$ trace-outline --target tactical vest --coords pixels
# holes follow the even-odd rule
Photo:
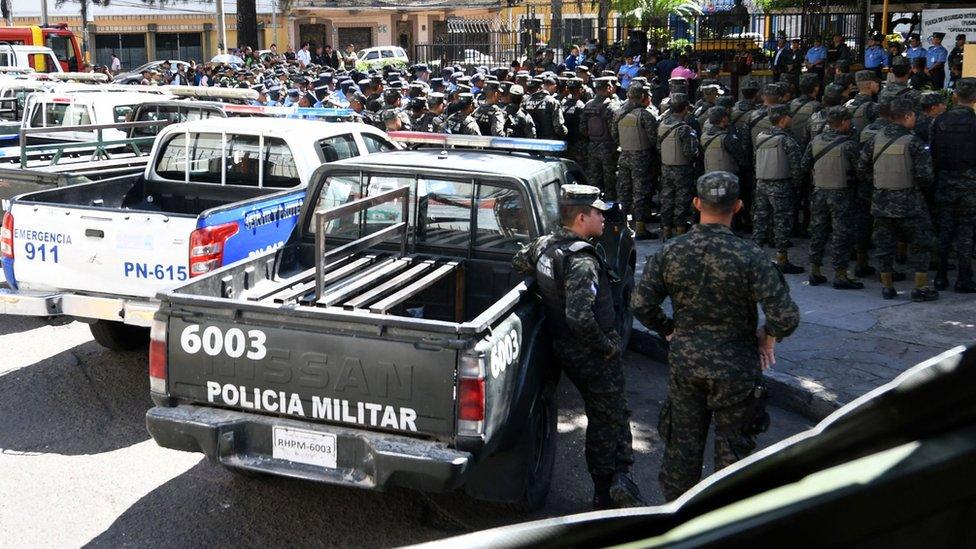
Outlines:
[[[898,137],[893,140],[880,133],[874,140],[873,157],[874,185],[875,189],[892,190],[904,190],[913,187],[913,162],[908,147],[913,137],[909,134]]]
[[[475,120],[482,135],[492,135],[491,127],[494,111],[487,105],[483,105],[477,109],[475,116]]]
[[[642,109],[638,107],[629,112],[618,121],[618,131],[621,151],[646,151],[652,149],[652,144],[646,133],[641,126],[640,119]]]
[[[833,139],[829,139],[821,134],[811,141],[811,153],[816,160],[813,165],[812,176],[813,185],[817,188],[826,189],[842,189],[847,188],[849,174],[851,173],[852,167],[847,157],[843,152],[843,143],[849,139],[845,136]]]
[[[811,121],[811,118],[820,106],[819,101],[811,100],[804,103],[796,109],[792,111],[791,133],[798,142],[802,144],[806,139],[806,131]]]
[[[678,138],[678,134],[682,125],[687,126],[689,125],[683,120],[675,118],[668,118],[659,125],[658,132],[659,148],[660,146],[662,164],[672,166],[680,166],[689,165],[693,162],[686,154]]]
[[[551,103],[545,99],[549,96],[542,96],[538,99],[531,102],[531,107],[526,107],[527,113],[532,117],[536,127],[537,137],[541,139],[551,139],[556,137],[553,127],[554,119]]]
[[[582,109],[577,101],[569,100],[562,107],[564,119],[568,132],[566,139],[567,142],[576,142],[580,140],[579,130],[580,112]]]
[[[506,109],[507,116],[506,125],[506,133],[508,137],[519,138],[523,138],[530,137],[527,131],[527,115],[519,108],[510,108]]]
[[[810,118],[808,124],[809,135],[811,139],[811,141],[822,133],[823,133],[827,125],[826,108],[813,114]]]
[[[852,126],[858,131],[859,131],[872,121],[867,120],[869,105],[873,102],[869,100],[865,100],[860,104],[855,107],[853,107],[854,98],[848,102],[848,108],[852,113]]]
[[[616,315],[612,290],[607,267],[596,251],[593,245],[581,240],[564,240],[550,243],[538,260],[536,266],[536,276],[545,305],[547,326],[553,339],[571,338],[566,318],[565,276],[569,258],[576,253],[590,253],[599,263],[597,292],[593,313],[600,328],[607,334],[614,328]]]
[[[703,151],[703,156],[704,170],[706,173],[716,171],[726,171],[734,173],[738,170],[738,163],[734,157],[725,148],[723,144],[728,132],[724,131],[716,134],[703,135],[700,140]]]
[[[858,139],[859,145],[864,146],[872,137],[876,136],[883,126],[873,122],[861,130],[861,131],[858,135]]]
[[[786,151],[785,142],[787,136],[783,134],[772,134],[764,132],[758,135],[756,143],[755,167],[756,179],[769,180],[782,180],[791,178],[789,159]]]
[[[931,134],[933,143],[932,149],[934,162],[941,170],[950,171],[961,171],[973,169],[976,158],[976,112],[969,108],[961,107],[954,108],[939,116],[932,128]]]
[[[749,133],[754,147],[757,142],[760,134],[766,132],[772,128],[772,123],[769,119],[769,111],[768,110],[761,111],[762,116],[757,119],[753,117],[761,113],[757,111],[750,117],[749,124]]]
[[[612,136],[606,120],[603,115],[609,104],[609,100],[605,98],[602,102],[592,101],[585,106],[583,110],[587,118],[587,136],[591,143],[607,143],[612,142]]]

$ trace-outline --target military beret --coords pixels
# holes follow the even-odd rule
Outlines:
[[[855,77],[857,83],[874,81],[876,82],[880,82],[880,78],[878,76],[874,71],[870,70],[861,70],[856,72]]]
[[[600,189],[594,186],[573,183],[561,186],[560,205],[575,206],[589,206],[601,211],[606,211],[610,209],[608,205],[600,198],[601,193]]]
[[[698,197],[701,202],[712,206],[725,207],[732,205],[738,200],[740,189],[738,177],[730,172],[722,171],[714,171],[705,174],[699,177],[696,184]]]

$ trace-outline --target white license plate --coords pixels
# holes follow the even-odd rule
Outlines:
[[[337,439],[336,435],[279,426],[274,426],[273,431],[273,458],[334,469],[337,467]]]

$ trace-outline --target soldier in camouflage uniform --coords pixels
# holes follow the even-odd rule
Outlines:
[[[530,79],[530,91],[533,90],[532,86],[536,86],[532,94],[523,104],[524,110],[533,118],[538,138],[559,140],[564,138],[567,133],[560,102],[551,94],[556,86],[556,80],[549,75],[541,79]]]
[[[508,93],[509,98],[509,102],[505,109],[507,118],[506,127],[506,136],[516,138],[536,138],[536,129],[532,118],[521,107],[524,96],[524,91],[522,86],[516,84],[511,86]]]
[[[471,116],[475,108],[474,97],[469,93],[462,93],[458,95],[457,111],[448,118],[446,123],[447,133],[462,135],[481,135],[477,124],[473,117]]]
[[[627,405],[620,336],[614,328],[616,316],[610,272],[604,260],[590,241],[603,233],[603,212],[609,208],[599,197],[599,189],[588,185],[569,184],[563,186],[560,202],[561,227],[553,234],[541,237],[516,254],[513,264],[518,272],[536,276],[546,309],[547,328],[553,343],[553,352],[558,364],[581,393],[587,417],[585,457],[595,487],[593,505],[597,508],[643,505],[638,489],[628,475],[633,459],[630,413]]]
[[[696,103],[693,108],[692,115],[696,120],[700,128],[704,128],[706,124],[708,110],[715,106],[719,95],[720,88],[717,84],[701,85],[700,90],[702,97]]]
[[[820,90],[820,79],[817,73],[806,73],[799,79],[799,87],[800,95],[788,103],[791,115],[790,132],[796,140],[801,151],[806,149],[808,142],[808,128],[811,117],[822,108],[821,103],[817,100]],[[810,190],[805,181],[797,191],[797,199],[794,204],[794,221],[793,234],[799,236],[808,236],[807,232],[810,221]]]
[[[911,263],[915,268],[915,287],[910,294],[913,301],[930,301],[938,299],[938,292],[928,286],[928,266],[933,242],[928,214],[922,191],[934,184],[934,177],[932,159],[924,143],[911,133],[915,120],[914,104],[909,99],[894,99],[889,108],[890,124],[866,142],[860,156],[858,170],[862,178],[872,180],[874,185],[872,197],[871,212],[875,219],[874,239],[881,268],[882,298],[893,299],[897,294],[893,284],[893,266],[897,240],[907,242]]]
[[[700,138],[701,152],[705,173],[717,171],[724,171],[736,174],[739,170],[739,159],[751,156],[751,152],[747,149],[746,144],[736,130],[730,124],[730,117],[729,112],[725,107],[712,107],[708,112],[708,126]]]
[[[586,104],[582,101],[583,91],[583,81],[578,78],[572,78],[567,81],[567,95],[564,99],[561,106],[565,123],[569,131],[566,138],[567,143],[565,157],[575,160],[585,172],[586,171],[587,145],[584,135],[578,131],[582,110]]]
[[[699,177],[694,205],[701,213],[701,224],[695,225],[688,234],[668,241],[658,253],[649,258],[635,293],[634,314],[645,326],[670,340],[668,397],[657,426],[666,446],[659,478],[665,499],[671,502],[698,482],[701,476],[704,450],[710,422],[715,424],[715,470],[719,470],[747,456],[755,447],[755,437],[769,425],[762,401],[762,371],[775,362],[774,348],[776,340],[790,335],[798,326],[800,315],[782,276],[754,243],[736,236],[729,227],[735,211],[742,208],[735,175],[725,172],[712,172]],[[668,318],[660,305],[670,296],[674,318]],[[765,313],[765,325],[758,327],[757,302]]]
[[[614,140],[620,143],[621,151],[619,155],[617,177],[617,197],[625,213],[630,213],[636,224],[637,238],[650,238],[645,222],[649,214],[648,199],[653,194],[650,170],[655,149],[658,122],[648,108],[650,104],[650,96],[647,89],[642,84],[632,82],[627,92],[627,102],[615,112],[611,129]]]
[[[588,66],[584,64],[585,65],[578,65],[576,69],[576,77],[582,80],[582,90],[580,99],[586,104],[595,97],[595,93],[591,84],[591,74]]]
[[[596,97],[585,105],[580,118],[579,132],[586,136],[588,142],[587,157],[587,181],[605,192],[608,199],[616,201],[617,145],[613,138],[611,127],[613,122],[613,114],[621,105],[616,96],[612,77],[603,77],[596,79]]]
[[[445,133],[446,129],[446,121],[444,115],[446,104],[446,99],[443,93],[437,92],[431,92],[427,99],[427,110],[411,122],[413,127],[417,131],[432,133]]]
[[[809,144],[810,142],[827,128],[827,111],[832,107],[844,105],[843,93],[844,89],[840,84],[828,84],[825,89],[821,108],[811,116],[807,125],[806,132],[805,142]]]
[[[810,255],[811,271],[809,282],[812,287],[827,282],[821,270],[826,241],[831,237],[831,255],[835,274],[833,284],[835,289],[862,289],[864,284],[849,277],[848,268],[854,233],[854,219],[852,211],[856,189],[855,171],[859,157],[859,145],[850,138],[852,116],[843,106],[830,107],[827,116],[829,128],[815,137],[807,147],[802,162],[802,172],[812,174],[810,241]]]
[[[748,125],[751,113],[763,104],[758,98],[761,87],[757,80],[749,78],[740,85],[742,99],[736,102],[730,113],[730,127],[735,130],[743,142],[746,149],[751,152],[751,138]],[[740,180],[740,198],[744,204],[742,211],[737,216],[735,222],[736,227],[748,232],[752,231],[751,214],[754,190],[754,174],[752,152],[739,159],[741,168],[738,173]]]
[[[937,118],[933,124],[931,150],[934,161],[938,168],[938,184],[936,194],[936,202],[939,213],[939,264],[936,276],[937,289],[948,287],[947,269],[948,257],[954,238],[958,269],[954,289],[958,293],[976,293],[976,284],[973,280],[972,260],[974,249],[974,234],[976,230],[976,147],[976,78],[959,78],[956,82],[953,108]]]
[[[378,113],[378,118],[384,122],[386,131],[411,131],[411,123],[409,115],[401,108],[402,94],[400,90],[395,88],[390,88],[384,92],[383,97],[385,104],[385,108]]]
[[[669,93],[668,97],[664,98],[661,102],[659,109],[659,116],[662,119],[670,113],[672,97],[676,94],[685,94],[687,97],[689,88],[687,80],[683,77],[673,77],[668,80]]]
[[[909,81],[911,70],[911,64],[909,60],[903,56],[899,56],[892,60],[889,77],[893,79],[886,83],[882,90],[878,93],[878,103],[889,102],[896,98],[903,98],[910,99],[914,104],[918,105],[922,94],[909,86]]]
[[[858,89],[858,94],[847,102],[845,106],[852,114],[852,124],[854,135],[859,134],[861,130],[877,117],[877,104],[874,97],[880,92],[880,78],[873,70],[861,70],[856,73],[855,77]]]
[[[698,137],[700,133],[695,120],[690,116],[688,95],[678,93],[670,96],[669,114],[663,118],[658,126],[657,147],[661,154],[661,212],[662,234],[664,239],[670,238],[672,234],[684,234],[691,219],[691,202],[694,190],[695,165],[700,153]]]
[[[919,104],[921,111],[917,116],[915,127],[913,131],[921,140],[927,144],[931,142],[931,129],[934,119],[947,110],[944,97],[941,92],[933,91],[922,92]]]
[[[754,142],[756,174],[756,190],[753,217],[753,239],[762,247],[765,243],[771,223],[774,240],[777,251],[777,265],[786,274],[798,274],[804,272],[803,268],[789,262],[787,252],[792,225],[793,205],[803,177],[801,169],[802,151],[788,130],[791,119],[787,105],[778,105],[769,109],[770,129],[760,133]]]
[[[482,135],[498,136],[505,137],[506,114],[499,104],[500,94],[498,83],[490,81],[485,84],[483,92],[483,101],[481,105],[477,107],[472,116],[473,116],[477,124]]]

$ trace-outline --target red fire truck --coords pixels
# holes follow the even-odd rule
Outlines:
[[[84,72],[84,60],[82,56],[79,40],[68,27],[65,22],[53,25],[39,26],[22,26],[0,27],[0,43],[45,46],[51,48],[60,61],[64,72]],[[42,72],[45,67],[36,67]]]

